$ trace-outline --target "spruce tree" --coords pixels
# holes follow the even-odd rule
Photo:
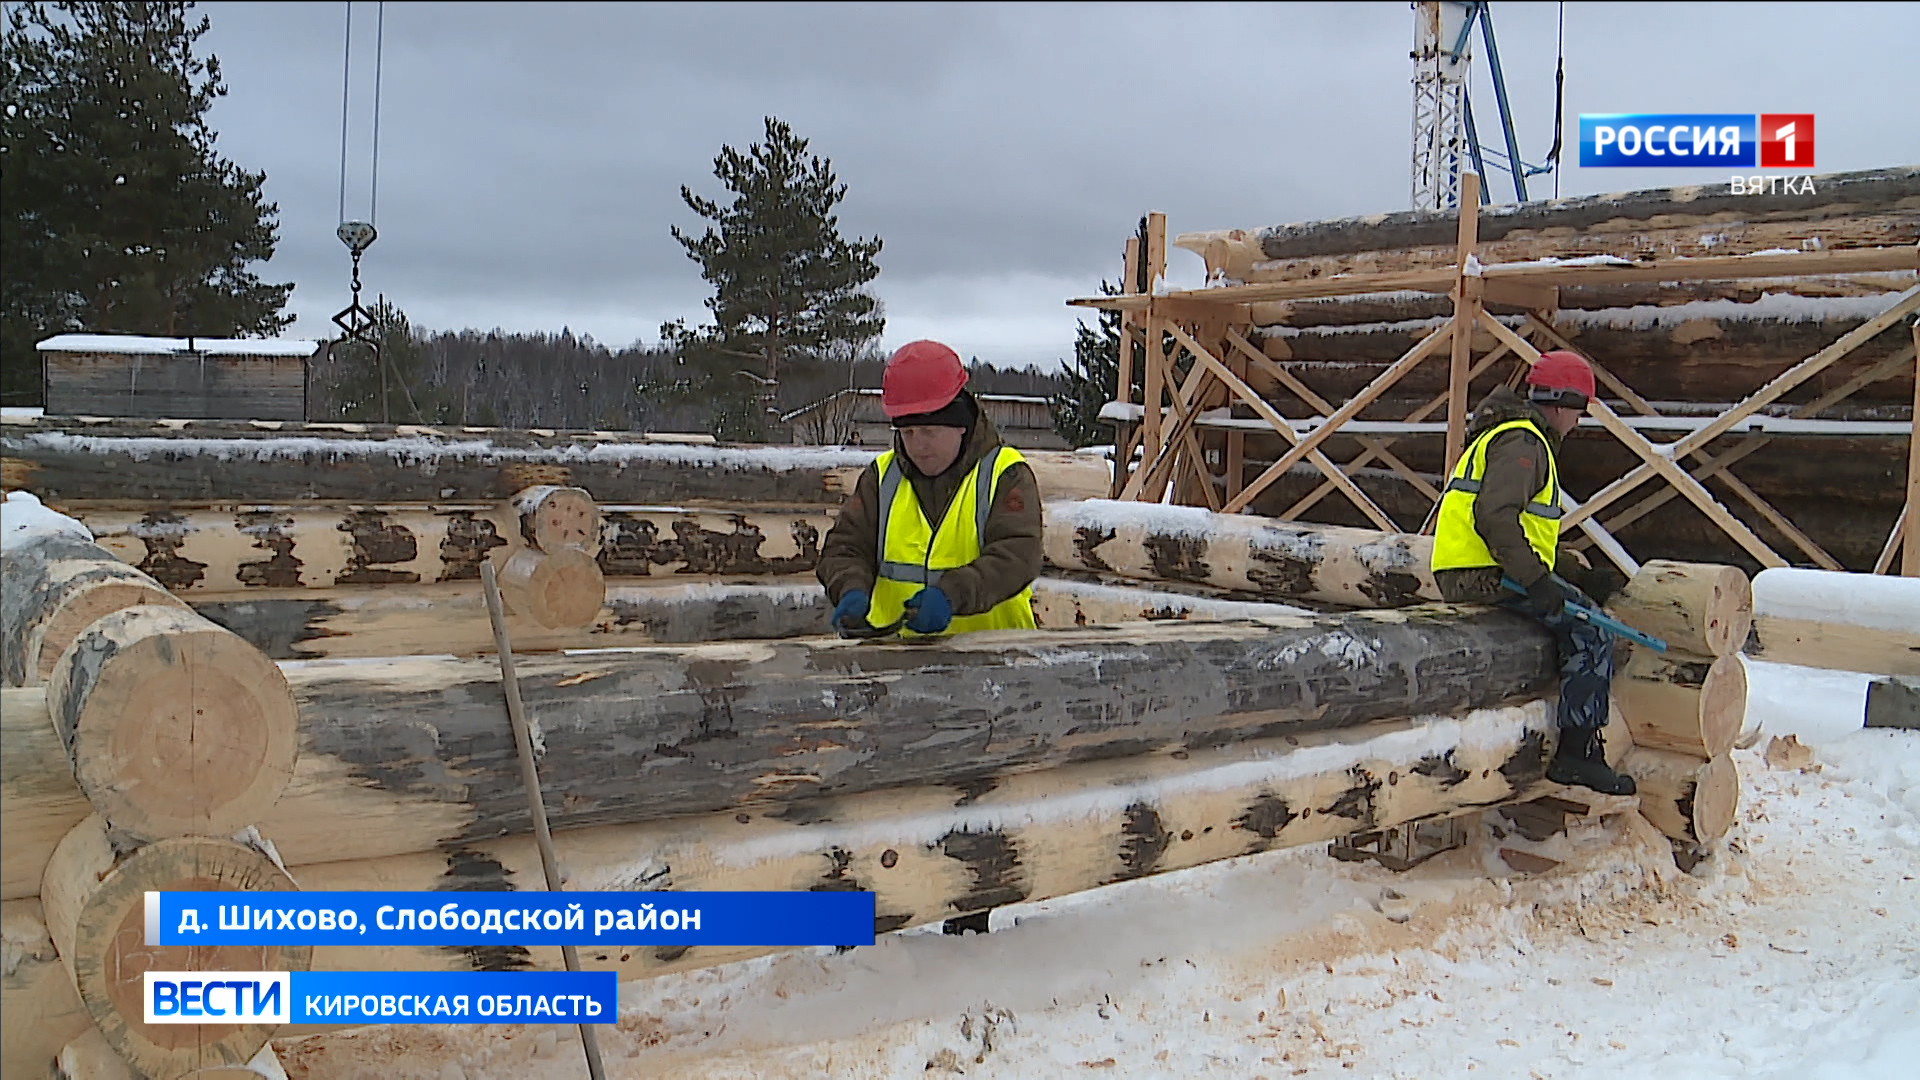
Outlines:
[[[726,145],[714,161],[714,174],[734,197],[726,205],[680,188],[685,204],[713,225],[698,237],[670,230],[716,292],[706,303],[715,325],[695,331],[678,322],[663,327],[663,338],[688,364],[703,373],[698,385],[716,407],[715,436],[726,439],[761,439],[780,403],[778,389],[783,367],[789,361],[823,363],[840,350],[857,349],[882,335],[885,323],[877,301],[864,289],[880,272],[874,260],[883,245],[879,238],[848,240],[841,235],[835,208],[848,193],[827,159],[809,153],[809,143],[776,117],[766,117],[764,140],[743,153]]]
[[[4,34],[4,107],[0,109],[0,240],[6,264],[0,343],[8,403],[39,397],[39,361],[33,345],[53,333],[87,331],[218,337],[276,334],[292,321],[281,314],[293,285],[264,283],[249,267],[270,258],[277,241],[277,206],[263,199],[264,173],[245,171],[218,153],[206,113],[226,91],[216,57],[196,55],[196,43],[210,29],[208,18],[190,19],[191,3],[32,3],[10,6]]]
[[[1098,415],[1108,402],[1117,401],[1120,348],[1120,312],[1101,310],[1098,316],[1098,329],[1081,322],[1077,324],[1074,361],[1063,372],[1067,387],[1051,396],[1050,407],[1056,432],[1074,448],[1113,443],[1115,427],[1100,420]],[[1144,350],[1135,342],[1131,381],[1144,401]],[[1103,295],[1119,295],[1123,289],[1103,280],[1100,287]],[[1146,219],[1141,218],[1137,231],[1141,250],[1145,251]],[[1144,267],[1133,291],[1145,292]]]

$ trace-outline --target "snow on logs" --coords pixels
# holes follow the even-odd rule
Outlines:
[[[238,636],[184,607],[141,605],[109,613],[84,629],[57,661],[45,691],[46,709],[70,759],[70,770],[93,807],[118,830],[141,839],[188,835],[228,835],[258,820],[287,786],[298,750],[298,707],[279,667]]]
[[[196,1026],[150,1025],[143,1022],[143,972],[150,970],[197,971],[305,971],[313,954],[311,946],[156,946],[145,942],[145,893],[152,891],[288,891],[296,888],[287,872],[261,851],[236,841],[206,837],[175,837],[122,853],[115,849],[105,820],[94,814],[72,828],[49,858],[40,895],[47,928],[89,1016],[109,1046],[141,1076],[161,1078],[183,1077],[198,1070],[247,1063],[266,1043],[275,1029],[267,1025]]]
[[[1754,627],[1746,652],[1754,658],[1770,662],[1885,675],[1920,675],[1920,579],[1792,568],[1775,568],[1762,571],[1753,581]]]
[[[1047,503],[1046,560],[1055,567],[1115,574],[1138,580],[1203,584],[1273,600],[1308,600],[1353,607],[1399,607],[1439,598],[1430,570],[1431,537],[1211,513],[1200,508],[1092,500],[1072,503]]]
[[[102,616],[132,606],[153,605],[183,608],[184,604],[146,574],[114,557],[113,553],[77,535],[47,532],[8,545],[0,565],[0,651],[4,651],[7,686],[37,685],[45,682],[61,653],[83,629]]]
[[[761,810],[728,810],[652,823],[557,832],[553,838],[575,889],[643,889],[664,905],[672,895],[651,890],[870,890],[876,893],[876,930],[885,932],[1003,905],[1038,900],[1252,853],[1318,843],[1348,834],[1562,791],[1543,778],[1554,735],[1551,702],[1535,700],[1524,704],[1191,749],[1167,747],[1123,758],[1085,761],[1040,771],[998,771],[952,782],[817,799]],[[529,838],[518,836],[444,851],[294,868],[307,889],[507,890],[544,888],[537,853]],[[316,968],[343,969],[559,968],[558,949],[364,949],[348,946],[317,951]],[[707,947],[581,948],[582,967],[615,970],[627,979],[726,962],[769,950]]]
[[[1392,718],[1456,713],[1538,693],[1553,682],[1551,639],[1525,618],[1435,605],[1404,610],[1212,623],[1170,622],[1035,634],[979,634],[925,644],[850,642],[826,639],[653,648],[580,656],[528,657],[518,665],[524,698],[545,749],[541,767],[556,830],[789,803],[809,798],[924,784],[1348,727]],[[318,661],[284,666],[300,711],[301,751],[291,784],[258,825],[293,865],[398,854],[527,831],[525,803],[495,666],[490,660],[422,657],[381,661]],[[8,772],[61,769],[58,742],[23,738],[6,726]],[[48,822],[60,792],[9,785],[4,815]],[[38,856],[10,825],[4,853],[10,881]]]

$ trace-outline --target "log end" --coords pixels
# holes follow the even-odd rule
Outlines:
[[[1702,685],[1700,700],[1700,729],[1703,748],[1710,759],[1722,758],[1732,750],[1744,725],[1748,690],[1745,665],[1737,655],[1723,655],[1712,664]]]
[[[141,605],[153,605],[186,608],[186,603],[155,582],[135,580],[107,580],[89,588],[78,590],[65,599],[49,619],[41,633],[31,664],[32,675],[36,682],[43,683],[50,677],[60,656],[78,635],[99,619],[120,610]]]
[[[1731,758],[1723,754],[1708,761],[1697,771],[1692,810],[1693,829],[1698,842],[1706,843],[1724,836],[1730,829],[1737,815],[1740,791],[1738,772]]]
[[[115,827],[142,838],[190,835],[229,835],[260,819],[289,782],[298,752],[298,708],[279,667],[244,640],[185,607],[144,605],[116,611],[93,623],[62,653],[49,680],[47,704],[73,763],[75,777],[93,805]]]
[[[604,577],[596,561],[579,548],[563,548],[549,553],[523,547],[507,558],[499,573],[500,590],[510,610],[549,629],[578,628],[590,625],[607,603]]]

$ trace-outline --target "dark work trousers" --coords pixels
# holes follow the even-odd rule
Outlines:
[[[1534,619],[1554,635],[1562,674],[1558,713],[1558,728],[1596,730],[1606,725],[1609,715],[1609,693],[1615,670],[1612,636],[1604,630],[1576,619],[1565,609],[1551,616],[1541,617],[1530,609],[1524,597],[1515,596],[1511,601],[1503,599],[1500,605]]]

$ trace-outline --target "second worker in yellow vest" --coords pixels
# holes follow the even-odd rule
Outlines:
[[[968,374],[953,350],[934,341],[917,341],[902,347],[889,359],[883,378],[883,407],[895,428],[894,446],[864,470],[823,543],[816,573],[834,606],[835,628],[862,629],[904,621],[904,634],[935,635],[990,629],[1034,628],[1030,589],[1042,566],[1042,516],[1037,480],[1017,450],[1006,446],[965,385]]]

